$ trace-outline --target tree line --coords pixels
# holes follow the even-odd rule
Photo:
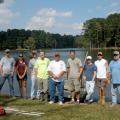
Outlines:
[[[30,30],[20,29],[22,30],[16,29],[9,29],[6,31],[0,31],[0,50],[7,49],[5,48],[13,49],[24,48],[28,49],[32,49],[37,48],[35,49],[44,48],[70,48],[77,47],[92,48],[111,47],[119,47],[120,45],[120,14],[117,13],[109,15],[107,18],[95,18],[85,21],[83,27],[82,31],[80,34],[75,36],[71,35],[66,35],[54,34],[40,30]]]

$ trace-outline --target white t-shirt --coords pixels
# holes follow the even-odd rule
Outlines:
[[[59,60],[61,61],[57,61],[53,60],[53,62],[52,60],[48,66],[48,71],[50,71],[54,73],[56,75],[60,73],[61,71],[65,71],[66,73],[66,66],[64,62],[65,61]],[[58,81],[58,79],[53,79],[54,81],[59,82],[60,79],[61,81],[62,77],[60,77]]]
[[[97,78],[100,78],[105,79],[106,77],[106,71],[107,73],[106,69],[106,65],[104,65],[108,62],[104,59],[99,60],[95,61],[95,64],[97,68]]]

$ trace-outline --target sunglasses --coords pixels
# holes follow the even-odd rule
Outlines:
[[[102,54],[98,54],[98,56],[102,56]]]
[[[118,54],[114,54],[114,56],[118,56]]]

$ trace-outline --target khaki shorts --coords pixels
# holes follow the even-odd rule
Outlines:
[[[96,81],[97,86],[101,88],[102,87],[106,87],[107,83],[107,79],[103,79],[97,78]]]
[[[80,81],[76,79],[78,78],[68,78],[68,90],[72,92],[75,91],[75,92],[79,92],[80,90],[80,86],[81,88],[80,83]]]

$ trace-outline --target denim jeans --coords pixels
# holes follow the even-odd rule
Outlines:
[[[55,96],[56,88],[57,86],[58,93],[58,97],[59,101],[62,101],[63,103],[64,99],[64,81],[62,80],[59,81],[61,82],[56,82],[53,80],[51,79],[53,78],[49,78],[49,91],[50,97],[50,101],[54,101],[55,103]]]
[[[118,92],[120,96],[120,84],[112,84],[111,87],[112,100],[112,104],[117,104],[117,92]]]
[[[36,80],[35,75],[32,75],[31,78],[31,98],[36,96]]]
[[[5,74],[5,75],[1,77],[0,87],[0,91],[1,90],[6,80],[8,80],[9,87],[10,91],[10,95],[13,96],[14,94],[13,81],[13,76],[10,75],[12,74]]]
[[[87,93],[86,100],[90,100],[91,97],[94,91],[95,83],[95,81],[86,81],[86,89]]]

